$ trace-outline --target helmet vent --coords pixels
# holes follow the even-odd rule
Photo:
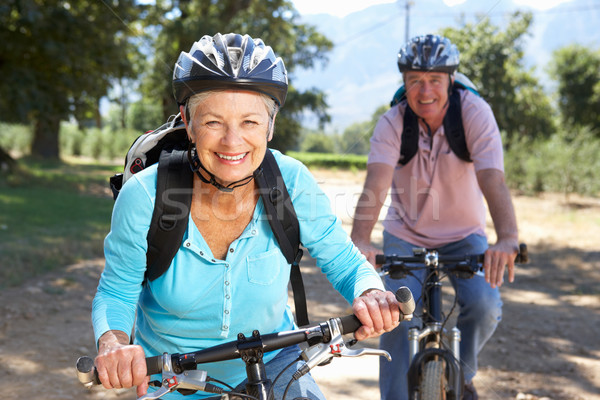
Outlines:
[[[241,48],[237,47],[229,47],[228,50],[230,62],[235,75],[238,75],[242,60],[242,52]]]
[[[427,60],[429,60],[431,57],[431,50],[432,50],[431,46],[429,46],[425,45],[424,47],[423,45],[423,57],[424,61]]]
[[[435,58],[438,58],[442,56],[445,50],[445,46],[442,44],[440,44],[437,48],[435,56]]]

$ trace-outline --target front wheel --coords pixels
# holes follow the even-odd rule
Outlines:
[[[422,374],[422,378],[420,384],[420,400],[445,400],[446,398],[445,390],[446,386],[446,378],[444,372],[444,360],[432,360],[425,363]]]

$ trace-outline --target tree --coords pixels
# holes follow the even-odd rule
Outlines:
[[[299,92],[291,85],[294,70],[297,66],[311,68],[318,62],[326,62],[326,52],[332,48],[332,43],[309,25],[294,23],[299,17],[290,0],[221,0],[217,2],[210,0],[180,0],[176,1],[158,0],[145,20],[148,33],[155,37],[154,43],[155,55],[150,73],[145,77],[142,88],[144,96],[153,99],[163,106],[164,119],[178,112],[173,96],[171,84],[174,65],[181,51],[188,51],[193,43],[205,35],[234,32],[248,34],[254,38],[261,38],[265,43],[273,48],[274,52],[284,60],[288,73],[290,85],[285,105],[277,118],[276,133],[270,145],[283,151],[293,147],[300,130],[299,120],[306,109],[317,114],[322,125],[329,120],[325,95],[317,90]]]
[[[555,77],[558,83],[558,105],[563,121],[569,125],[588,126],[600,132],[600,51],[579,45],[571,45],[555,51],[550,65],[549,72],[551,76]]]
[[[343,153],[348,154],[354,154],[363,155],[368,154],[370,147],[370,140],[373,130],[379,119],[390,107],[387,105],[383,105],[376,109],[369,121],[360,122],[352,124],[344,130],[340,143],[340,148]]]
[[[333,138],[329,136],[323,132],[310,132],[304,136],[301,147],[301,151],[307,152],[318,153],[334,153],[335,146]]]
[[[450,39],[459,49],[461,56],[460,71],[469,77],[476,85],[482,96],[491,105],[500,129],[506,131],[509,139],[513,136],[548,137],[556,131],[551,117],[553,113],[549,98],[543,91],[532,71],[526,71],[522,65],[523,53],[522,46],[524,37],[527,33],[532,21],[532,14],[516,12],[511,17],[504,31],[490,23],[488,16],[473,24],[465,24],[461,29],[447,28],[442,30],[442,34]]]
[[[162,118],[162,109],[158,104],[149,102],[142,99],[131,104],[128,111],[127,120],[127,127],[139,132],[142,133],[152,129],[156,129],[165,122]]]
[[[6,0],[0,9],[0,75],[7,84],[0,86],[0,120],[9,122],[32,123],[34,132],[31,155],[47,158],[59,158],[59,123],[74,114],[80,118],[86,115],[98,116],[99,99],[106,94],[112,79],[133,76],[132,64],[128,60],[128,53],[135,51],[128,40],[139,9],[134,0],[115,0],[108,2],[89,0],[68,1],[64,0]]]

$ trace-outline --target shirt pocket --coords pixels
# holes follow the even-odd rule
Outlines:
[[[255,255],[248,256],[247,261],[248,281],[251,283],[264,286],[271,285],[276,282],[282,272],[282,265],[287,264],[281,252],[278,248],[275,248],[266,252]]]

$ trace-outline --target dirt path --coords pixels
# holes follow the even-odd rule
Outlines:
[[[563,207],[560,197],[548,196],[536,199],[521,197],[515,198],[522,240],[529,244],[533,263],[518,271],[516,283],[503,285],[504,318],[497,331],[480,356],[480,372],[474,381],[482,399],[555,400],[600,399],[600,252],[597,247],[600,236],[600,201],[578,198],[576,207]],[[108,391],[98,388],[88,391],[77,384],[74,369],[75,360],[82,354],[94,355],[90,316],[91,302],[103,262],[99,259],[86,261],[28,282],[22,286],[0,292],[0,385],[3,399],[135,399],[132,391]],[[314,375],[330,399],[378,399],[377,378],[378,360],[374,357],[364,358],[335,360],[331,365],[315,370]],[[338,294],[333,292],[307,256],[303,266],[311,317],[315,321],[346,312],[347,306]],[[317,172],[317,176],[348,230],[351,222],[352,208],[364,177],[345,173],[330,175]],[[368,341],[368,345],[376,346],[376,341]]]

